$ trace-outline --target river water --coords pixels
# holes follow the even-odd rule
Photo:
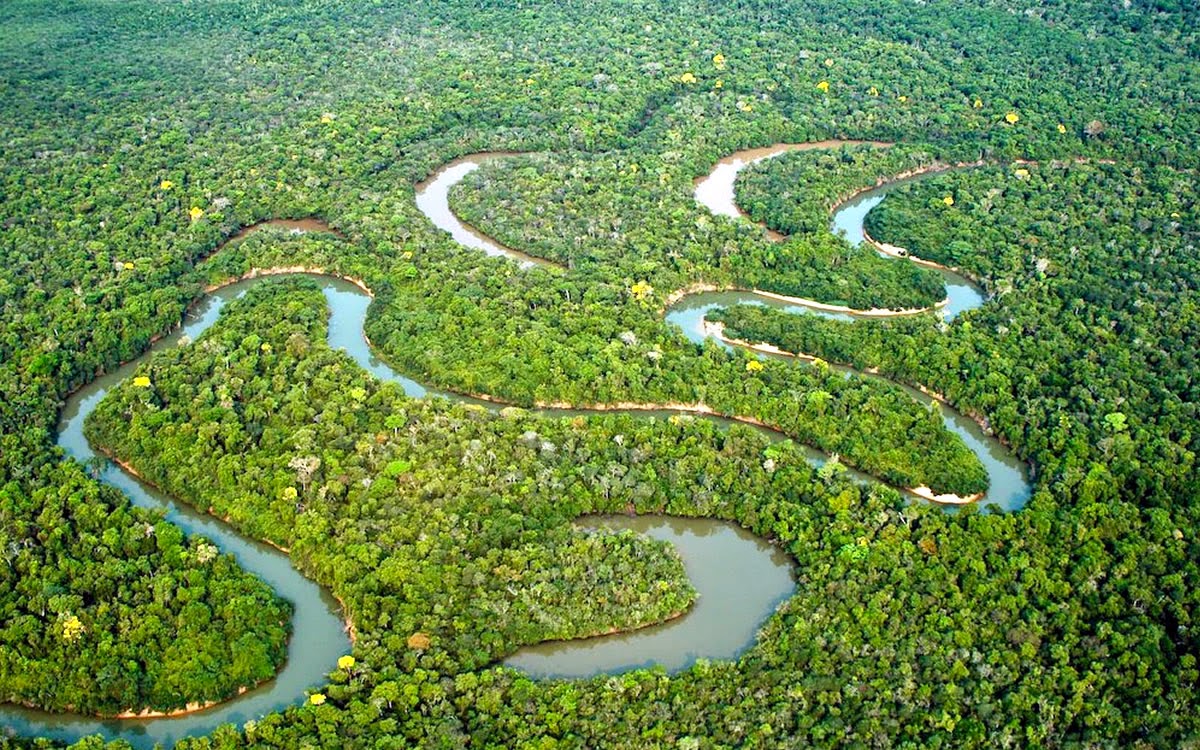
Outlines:
[[[225,722],[239,724],[302,701],[306,690],[324,685],[339,656],[351,650],[340,607],[328,592],[295,570],[286,554],[270,546],[245,539],[225,523],[159,492],[93,451],[83,434],[83,422],[110,390],[132,375],[145,359],[164,349],[179,345],[181,338],[195,339],[216,322],[223,307],[269,277],[244,280],[211,292],[190,310],[181,329],[157,342],[148,352],[72,394],[62,412],[58,443],[73,459],[102,463],[101,480],[125,492],[137,506],[162,509],[167,519],[189,533],[202,535],[236,558],[243,568],[257,575],[296,607],[287,662],[274,680],[209,709],[177,717],[110,720],[67,714],[55,714],[9,705],[0,708],[0,723],[16,734],[70,741],[91,733],[125,740],[140,748],[208,733]],[[639,655],[635,666],[658,662],[677,670],[700,658],[731,658],[750,644],[757,627],[791,591],[791,565],[787,554],[733,524],[714,520],[647,516],[634,519],[590,519],[591,527],[630,528],[676,544],[695,588],[706,596],[704,603],[672,622],[613,638],[623,645],[595,647],[601,639],[594,639],[584,648],[593,654],[585,662],[560,645],[562,664],[588,664],[586,673],[621,671],[629,667],[630,654]],[[306,276],[318,282],[330,308],[328,343],[332,348],[345,350],[358,364],[382,380],[396,381],[410,397],[443,397],[496,410],[504,406],[429,388],[395,371],[374,354],[362,331],[371,298],[357,286],[341,279],[311,274],[288,274]],[[721,579],[730,570],[748,571],[734,608],[722,614],[721,600],[730,586]],[[522,650],[512,657],[514,664],[538,661],[537,651]],[[593,410],[544,410],[548,416],[596,415]],[[677,411],[636,411],[640,417],[666,419]]]
[[[979,424],[946,405],[939,405],[948,429],[962,439],[981,461],[989,477],[989,489],[982,502],[1005,511],[1021,509],[1032,493],[1027,466],[997,440],[986,434]],[[708,174],[696,181],[694,196],[698,203],[718,215],[747,219],[736,204],[735,187],[738,175],[746,166],[790,152],[833,148],[849,145],[890,146],[881,142],[851,141],[825,141],[799,144],[783,144],[738,152],[720,160]],[[852,312],[833,312],[791,302],[785,302],[746,291],[719,291],[689,294],[667,308],[665,320],[679,327],[690,340],[699,344],[712,335],[704,325],[705,314],[712,309],[737,304],[763,305],[797,314],[815,314],[844,321],[859,318]],[[461,158],[447,164],[418,187],[418,205],[433,224],[457,237],[461,223],[454,215],[447,198],[452,187],[484,163],[510,154],[489,152]],[[868,212],[882,201],[890,191],[906,183],[930,177],[941,172],[933,172],[890,182],[859,194],[835,207],[831,219],[831,231],[842,235],[857,247],[865,241],[863,223]],[[949,269],[935,269],[943,276],[950,302],[937,311],[948,320],[965,311],[981,306],[987,299],[976,285]],[[500,245],[473,228],[472,235],[490,242],[494,254],[506,255],[525,265],[530,257]],[[934,399],[915,389],[896,384],[921,403],[928,404]],[[814,452],[817,464],[825,458]],[[719,341],[727,350],[731,346]]]
[[[428,178],[415,186],[415,203],[419,210],[424,214],[439,228],[449,233],[456,242],[466,248],[482,251],[491,256],[507,257],[516,261],[523,267],[535,266],[556,267],[556,263],[507,247],[461,221],[450,208],[448,196],[450,189],[485,163],[494,159],[519,155],[512,152],[488,152],[474,154],[449,162]]]
[[[275,679],[210,709],[177,717],[112,720],[46,712],[9,705],[0,708],[0,721],[9,733],[70,741],[92,734],[127,741],[139,749],[207,733],[224,723],[240,724],[302,701],[306,690],[324,684],[338,657],[351,649],[340,607],[328,592],[296,571],[285,552],[243,538],[225,523],[165,496],[94,452],[83,436],[83,421],[108,392],[156,352],[199,336],[216,321],[224,305],[264,279],[241,281],[208,294],[190,309],[181,328],[158,342],[142,356],[71,394],[61,414],[58,443],[74,459],[101,464],[100,479],[126,493],[135,505],[163,510],[165,518],[190,534],[205,536],[296,606],[287,661]],[[526,647],[504,662],[537,677],[580,677],[658,664],[675,672],[701,659],[734,659],[753,643],[758,627],[794,589],[791,560],[783,551],[731,523],[707,519],[649,516],[589,518],[580,524],[594,533],[628,529],[674,544],[700,597],[689,613],[670,622],[627,633]],[[359,364],[380,379],[396,381],[411,397],[441,396],[497,409],[496,404],[434,390],[399,374],[374,355],[361,330],[371,298],[357,286],[339,279],[302,273],[318,280],[331,310],[327,343],[346,352]],[[432,221],[466,247],[513,259],[525,266],[554,264],[507,248],[459,221],[448,206],[448,191],[483,162],[506,154],[482,154],[452,162],[418,187],[417,205]],[[968,419],[947,408],[942,410],[949,429],[959,435],[987,466],[991,485],[985,500],[1009,511],[1021,507],[1030,493],[1024,465]],[[793,312],[813,310],[740,291],[690,295],[669,309],[666,317],[694,341],[704,340],[703,314],[716,306],[745,302],[775,306]],[[794,145],[732,157],[716,167],[708,196],[727,195],[726,201],[708,200],[715,212],[739,216],[732,190],[740,165],[788,151],[838,144]],[[862,219],[893,185],[864,194],[838,208],[832,224],[856,245],[862,241]],[[979,297],[955,292],[952,272],[946,272],[951,299],[947,317],[982,303],[982,296],[969,282],[961,281]],[[238,233],[237,238],[271,225],[295,231],[332,231],[316,220],[265,222]],[[596,413],[583,410],[543,410],[547,416]],[[638,411],[639,416],[663,419],[674,411]],[[810,459],[819,464],[825,457],[809,450]],[[907,389],[918,400],[929,400],[926,395]],[[819,311],[837,317],[853,316]]]
[[[989,489],[983,501],[1007,511],[1022,508],[1031,493],[1027,466],[994,438],[986,434],[979,424],[948,406],[940,405],[947,429],[960,437],[982,462],[989,478]],[[704,324],[706,314],[713,309],[742,304],[770,307],[791,314],[811,314],[848,321],[858,318],[853,313],[828,311],[793,302],[786,302],[745,291],[718,291],[688,295],[667,309],[666,320],[678,326],[691,341],[699,343],[712,336]],[[811,150],[811,144],[785,144],[740,152],[725,158],[705,177],[696,182],[695,199],[715,214],[749,220],[736,204],[735,187],[738,175],[746,166],[797,150]],[[863,225],[869,211],[883,201],[889,192],[905,184],[943,173],[930,172],[894,181],[861,193],[835,207],[831,219],[831,230],[857,247],[867,241]],[[937,311],[947,320],[983,304],[987,298],[976,285],[952,270],[937,268],[946,285],[949,303]],[[933,398],[908,386],[899,386],[921,403],[929,404]],[[822,148],[857,144],[861,142],[822,142]],[[759,353],[760,356],[791,360],[786,356]],[[733,348],[728,344],[718,341],[725,349]],[[846,368],[837,368],[849,372],[857,372]],[[865,377],[878,377],[858,372]]]
[[[68,455],[82,462],[97,460],[103,465],[99,479],[124,492],[136,506],[164,510],[165,518],[188,533],[209,538],[223,552],[233,554],[242,568],[260,577],[280,596],[292,602],[295,608],[286,662],[275,678],[240,696],[203,711],[181,716],[138,719],[104,720],[69,714],[57,714],[7,705],[0,709],[0,723],[11,732],[68,741],[98,733],[110,739],[123,739],[138,747],[149,747],[158,742],[168,746],[182,737],[208,733],[224,722],[242,723],[301,701],[306,690],[324,684],[338,657],[350,651],[350,642],[343,623],[340,606],[326,590],[296,571],[285,552],[244,538],[225,523],[155,490],[113,463],[97,455],[83,435],[83,421],[110,390],[131,375],[144,360],[163,349],[177,345],[182,335],[195,339],[216,321],[222,308],[231,299],[241,296],[255,280],[236,283],[206,296],[190,310],[181,328],[155,344],[148,352],[72,394],[60,416],[58,443]]]
[[[698,658],[733,659],[753,645],[759,626],[795,588],[792,561],[784,551],[734,524],[710,519],[689,519],[665,516],[615,516],[586,520],[581,526],[594,532],[629,530],[672,543],[684,561],[685,570],[699,597],[691,609],[679,619],[629,632],[561,642],[548,642],[521,649],[503,663],[540,678],[577,678],[659,665],[674,673],[693,665]]]

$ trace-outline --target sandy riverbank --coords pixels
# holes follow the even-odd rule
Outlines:
[[[796,358],[808,361],[823,361],[809,354],[789,352],[774,345],[763,342],[754,343],[744,340],[727,337],[724,324],[705,320],[702,326],[705,334],[728,344],[766,353]],[[928,487],[923,485],[916,487],[902,488],[904,492],[941,504],[966,505],[982,499],[986,493],[977,493],[966,496],[949,493],[936,494]],[[945,404],[945,399],[939,394],[931,393],[922,388],[921,391]],[[771,430],[776,428],[764,425]]]

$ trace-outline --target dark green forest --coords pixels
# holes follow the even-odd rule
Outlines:
[[[0,695],[6,703],[90,717],[226,701],[280,672],[297,607],[211,542],[130,501],[57,444],[60,411],[73,391],[145,352],[211,287],[265,268],[307,268],[361,281],[374,295],[363,327],[378,357],[423,385],[497,401],[494,409],[443,398],[412,398],[328,345],[326,300],[308,279],[265,280],[229,305],[207,333],[156,353],[100,402],[84,426],[89,440],[183,504],[227,521],[238,535],[284,548],[298,571],[334,595],[353,628],[353,651],[283,709],[180,739],[179,748],[1191,747],[1200,741],[1197,613],[1200,567],[1198,167],[1200,140],[1200,15],[1188,2],[835,0],[553,3],[227,0],[199,3],[14,0],[0,5]],[[660,623],[692,606],[696,594],[672,545],[629,533],[583,533],[575,522],[592,513],[658,513],[729,520],[774,543],[794,560],[796,585],[740,659],[571,680],[536,680],[499,663],[520,646]],[[988,300],[947,323],[934,314],[849,322],[743,304],[707,313],[731,335],[883,377],[690,342],[663,314],[686,288],[761,289],[859,309],[928,307],[946,294],[936,272],[835,238],[828,217],[841,198],[909,170],[971,163],[897,188],[866,217],[871,236],[976,279]],[[1033,496],[1015,513],[914,502],[903,487],[968,495],[988,490],[980,459],[943,424],[940,408],[973,416],[1029,467]],[[461,247],[415,207],[415,186],[452,159],[482,151],[517,153],[487,163],[450,192],[452,209],[483,233],[555,265],[529,269]],[[752,221],[714,216],[692,198],[694,182],[737,149],[833,139],[894,143],[791,153],[746,169],[736,199]],[[597,410],[627,404],[694,406],[777,429],[775,438],[738,422]],[[272,218],[322,220],[333,232],[263,231],[226,244],[241,229]],[[0,707],[0,748],[59,747],[65,742],[22,735]],[[69,736],[76,748],[124,748],[140,739],[111,721],[104,737]],[[927,407],[888,380],[943,395],[946,405]],[[839,457],[818,469],[805,446]],[[562,416],[546,405],[592,409]]]

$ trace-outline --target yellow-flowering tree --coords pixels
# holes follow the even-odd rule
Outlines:
[[[62,629],[63,639],[69,643],[73,643],[79,640],[82,636],[86,629],[77,616],[71,614],[63,618],[62,623]]]

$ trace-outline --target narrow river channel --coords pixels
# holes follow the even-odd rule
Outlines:
[[[58,443],[70,457],[101,466],[100,479],[126,493],[137,506],[161,509],[167,519],[188,533],[206,537],[296,606],[288,659],[276,678],[212,708],[176,717],[108,720],[69,714],[55,714],[9,705],[0,708],[0,722],[8,732],[71,741],[94,733],[144,748],[206,733],[225,723],[239,724],[302,701],[306,690],[324,684],[338,657],[351,649],[340,607],[329,593],[296,571],[285,553],[239,536],[229,525],[163,495],[112,463],[98,457],[83,436],[83,422],[105,395],[158,351],[198,337],[215,322],[225,304],[265,278],[243,280],[207,294],[190,309],[181,328],[158,342],[140,357],[71,394],[61,414]],[[713,520],[649,516],[581,519],[580,525],[594,533],[627,528],[674,544],[700,597],[689,614],[667,623],[627,633],[523,648],[504,663],[542,677],[580,677],[658,664],[677,672],[701,658],[733,659],[753,644],[756,629],[794,589],[790,559],[783,551],[730,523]],[[397,382],[412,397],[438,396],[497,409],[503,405],[431,389],[397,373],[374,355],[362,332],[371,297],[349,281],[301,273],[319,281],[330,309],[328,344],[343,350],[376,377]],[[466,247],[509,257],[524,265],[549,263],[504,246],[458,220],[447,204],[449,189],[483,162],[507,154],[481,154],[454,161],[417,187],[417,205],[436,224]],[[991,486],[985,500],[1007,511],[1019,509],[1031,493],[1024,465],[967,418],[945,407],[946,424],[976,453],[988,471]],[[665,317],[695,342],[712,334],[703,324],[704,313],[716,306],[744,302],[777,306],[790,311],[845,316],[769,299],[747,292],[713,292],[687,296],[669,308]],[[837,207],[832,225],[856,245],[862,242],[862,218],[895,184],[889,184]],[[947,318],[983,303],[982,294],[969,282],[948,271],[944,273],[951,298]],[[723,161],[712,173],[728,183],[728,203],[717,212],[740,216],[731,196],[739,165],[753,161],[742,154]],[[317,220],[263,222],[238,234],[234,240],[268,225],[298,231],[329,231]],[[587,409],[530,410],[550,416],[596,414]],[[755,160],[800,148],[794,145],[756,151]],[[644,418],[663,418],[678,412],[662,410],[632,410]],[[906,388],[915,399],[926,401],[930,397]],[[810,459],[819,464],[825,457],[809,450]],[[705,416],[726,424],[733,420]],[[778,440],[780,434],[760,429]]]

